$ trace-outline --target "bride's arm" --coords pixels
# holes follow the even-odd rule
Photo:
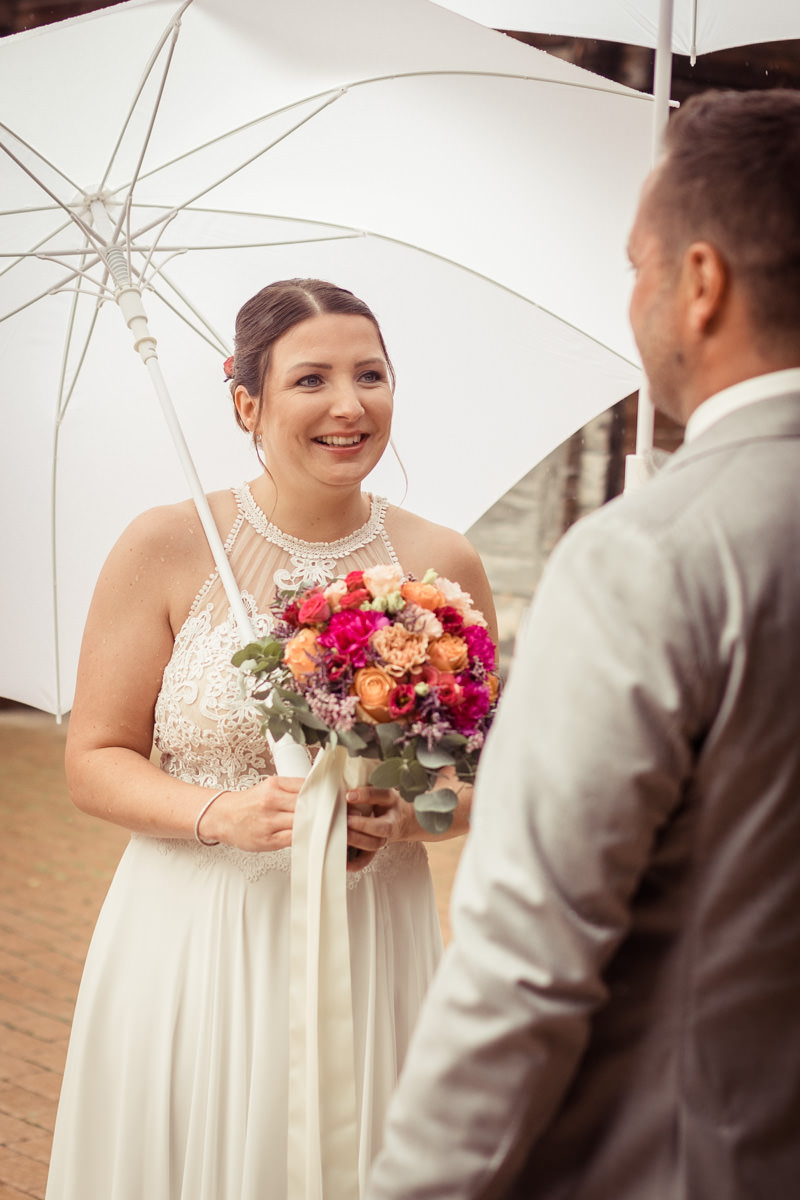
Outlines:
[[[210,565],[200,552],[197,526],[183,506],[153,510],[134,521],[114,547],[101,573],[92,602],[82,643],[75,702],[70,716],[65,761],[68,784],[74,804],[83,811],[138,832],[165,837],[193,838],[196,817],[215,791],[169,777],[150,761],[156,703],[164,669],[173,651],[174,635]],[[244,793],[224,793],[203,816],[201,833],[204,839],[226,841],[246,849],[275,849],[290,844],[294,798],[301,782],[271,778]]]

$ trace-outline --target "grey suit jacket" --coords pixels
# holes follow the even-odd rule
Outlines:
[[[800,394],[760,401],[726,417],[677,453],[656,480],[578,523],[553,553],[520,639],[500,712],[481,763],[472,826],[454,888],[453,937],[416,1031],[368,1193],[369,1200],[484,1197],[584,1200],[787,1200],[800,1194]]]

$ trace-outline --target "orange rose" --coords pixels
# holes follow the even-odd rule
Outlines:
[[[369,667],[356,670],[351,691],[358,699],[357,709],[359,717],[372,723],[385,723],[392,719],[388,706],[388,696],[396,685],[396,680],[379,668]]]
[[[284,648],[283,660],[295,678],[299,679],[313,672],[317,665],[315,660],[317,641],[317,632],[311,628],[305,627],[289,640]]]
[[[427,584],[414,580],[408,580],[401,587],[401,593],[406,602],[415,604],[422,608],[432,611],[445,604],[445,599],[443,594],[438,588],[431,584]]]
[[[428,650],[428,656],[430,664],[442,672],[455,673],[465,668],[468,661],[468,647],[466,641],[457,635],[445,633],[442,637],[431,641]]]
[[[497,676],[493,674],[489,674],[486,678],[486,683],[488,687],[490,702],[493,703],[496,701],[499,691],[499,680]]]

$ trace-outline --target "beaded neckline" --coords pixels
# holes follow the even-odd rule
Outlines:
[[[256,502],[247,482],[234,489],[234,495],[240,508],[249,524],[266,539],[291,554],[316,555],[323,551],[327,557],[341,558],[368,544],[381,532],[388,502],[382,497],[372,495],[370,514],[367,521],[359,528],[342,538],[331,542],[308,542],[285,533],[268,519]]]
[[[247,484],[243,483],[234,492],[240,514],[258,534],[287,553],[291,567],[277,570],[274,576],[275,585],[281,588],[294,588],[306,584],[322,585],[334,578],[337,572],[337,562],[369,544],[379,536],[387,547],[391,561],[397,563],[397,558],[384,529],[384,517],[389,502],[382,497],[372,496],[370,514],[367,522],[358,529],[340,539],[330,542],[308,542],[285,533],[270,521],[255,501]]]

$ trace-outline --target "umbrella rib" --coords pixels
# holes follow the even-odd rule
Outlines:
[[[48,167],[78,193],[82,193],[82,188],[59,168],[7,125],[0,121],[0,130],[3,130],[33,154],[37,159]],[[0,143],[0,147],[16,162],[25,169],[22,163],[12,153],[4,143]],[[26,171],[37,182],[41,182],[31,172]],[[60,207],[64,207],[54,196]],[[52,196],[52,192],[47,193]]]
[[[140,180],[147,179],[183,161],[266,121],[306,104],[312,103],[324,97],[328,97],[326,102],[273,143],[263,149],[264,153],[322,111],[330,104],[341,98],[350,90],[367,85],[397,80],[426,77],[503,78],[534,83],[538,82],[560,86],[629,96],[647,102],[652,102],[652,96],[629,88],[602,86],[596,84],[548,79],[542,76],[528,74],[471,70],[455,70],[439,71],[400,72],[359,80],[307,96],[254,118],[166,161],[139,176]],[[255,160],[256,155],[244,162],[237,170]],[[227,174],[219,182],[231,177]]]
[[[112,236],[112,244],[116,243],[124,222],[126,213],[130,212],[130,199],[138,179],[160,107],[180,28],[179,19],[173,29],[164,69],[162,74],[137,163],[127,189],[127,203],[123,207]],[[154,54],[149,62],[137,93],[107,167],[100,190],[104,187],[131,116],[145,83],[155,63],[157,54]]]
[[[53,633],[55,657],[55,679],[57,718],[61,719],[61,693],[58,568],[57,553],[57,534],[58,508],[57,504],[58,458],[61,425],[87,353],[99,309],[98,302],[78,362],[72,383],[65,397],[65,383],[80,291],[79,286],[72,303],[66,333],[59,380],[57,418],[54,424],[51,472],[50,518]]]
[[[351,240],[360,238],[365,235],[360,231],[335,235],[329,235],[312,238],[291,238],[268,241],[238,242],[223,244],[207,244],[190,248],[192,254],[210,251],[249,249],[257,249],[281,246],[307,245],[319,243],[326,243],[341,240]],[[161,246],[161,252],[170,254],[170,259],[182,254],[189,252],[189,248],[175,246]],[[157,267],[150,278],[163,274],[161,267]],[[132,250],[136,251],[137,247],[133,245]]]
[[[30,178],[51,198],[60,209],[66,213],[72,223],[76,223],[90,242],[100,249],[104,246],[103,240],[83,220],[78,214],[67,205],[32,171],[1,141],[0,147],[20,168]],[[48,162],[43,157],[41,161]],[[80,187],[76,190],[82,193]]]
[[[84,343],[75,370],[72,381],[65,394],[66,378],[69,359],[69,354],[72,344],[78,303],[82,294],[80,276],[71,305],[66,334],[59,387],[58,424],[62,422],[70,402],[88,351],[91,340],[98,317],[101,301],[99,296],[96,300],[94,311]],[[107,270],[103,277],[107,278]]]
[[[229,348],[224,338],[187,302],[187,306],[197,319],[198,325],[189,319],[162,291],[150,285],[149,290],[169,309],[216,352],[224,354],[229,353]],[[163,277],[168,286],[174,286],[167,277]],[[186,302],[179,290],[174,288],[180,298]]]
[[[42,257],[38,253],[39,249],[53,237],[61,233],[71,225],[71,221],[67,221],[49,233],[33,246],[31,250],[15,254],[7,252],[0,252],[0,257],[13,257],[16,261],[12,262],[0,271],[0,277],[4,276],[26,257]]]
[[[283,133],[277,138],[207,186],[192,197],[175,207],[179,210],[184,209],[232,177],[265,154],[316,116],[339,98],[342,93],[338,93],[330,97],[316,109]],[[133,236],[138,237],[147,232],[156,225],[157,220],[138,228]],[[213,139],[218,142],[224,138]]]
[[[180,27],[183,14],[194,0],[186,0],[177,13],[173,14],[151,54],[145,67],[125,118],[116,143],[111,153],[99,190],[104,188],[126,132],[145,86],[167,41],[171,36],[171,44],[167,61],[157,96],[156,103],[145,138],[142,154],[129,187],[132,188],[138,174],[143,156],[151,134],[156,113],[160,102]],[[120,222],[116,232],[122,227]]]

